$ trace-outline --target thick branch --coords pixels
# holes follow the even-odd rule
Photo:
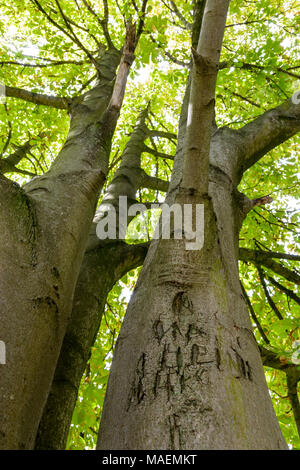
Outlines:
[[[22,89],[8,86],[5,87],[6,97],[12,97],[24,100],[35,104],[53,107],[59,109],[66,109],[68,110],[72,102],[72,99],[67,97],[60,97],[37,93]]]
[[[294,104],[290,98],[278,107],[266,112],[247,125],[236,131],[239,141],[239,154],[238,171],[241,177],[244,172],[261,158],[268,152],[294,135],[300,130],[300,104]]]
[[[204,12],[200,35],[197,50],[192,49],[194,58],[194,62],[189,107],[185,148],[182,186],[186,188],[193,188],[201,194],[208,194],[209,164],[209,156],[212,126],[214,113],[215,91],[220,54],[222,45],[227,14],[229,4],[229,0],[207,0]]]
[[[277,370],[281,370],[285,372],[289,370],[295,370],[296,372],[296,377],[298,382],[300,379],[300,370],[297,370],[297,366],[291,362],[289,360],[286,356],[283,361],[281,355],[280,357],[273,351],[263,346],[259,345],[258,345],[260,352],[262,360],[264,366],[272,368]]]
[[[294,283],[300,286],[300,276],[295,272],[276,262],[272,259],[272,255],[269,254],[273,252],[265,252],[247,249],[245,248],[239,248],[239,259],[246,262],[250,262],[256,265],[262,265],[283,277],[289,281]],[[281,256],[282,258],[285,256]]]
[[[148,175],[145,171],[143,171],[141,183],[141,187],[152,189],[164,192],[168,192],[169,182],[164,180],[163,180],[159,178]]]
[[[252,256],[259,261],[262,259],[268,259],[272,258],[279,259],[283,259],[295,261],[300,261],[300,255],[293,254],[280,252],[268,251],[256,250],[252,250],[244,248],[240,248],[240,254],[241,252],[244,257],[248,252],[248,256]]]
[[[289,368],[286,374],[288,391],[288,395],[292,408],[295,421],[299,436],[300,438],[300,405],[297,390],[297,386],[298,382],[300,379],[300,375],[299,370],[298,370],[294,368]]]
[[[286,373],[287,384],[288,392],[288,396],[292,407],[293,413],[299,436],[300,436],[300,407],[299,400],[297,392],[297,385],[300,380],[300,371],[296,364],[291,363],[285,356],[283,361],[281,357],[280,357],[274,352],[260,345],[259,346],[260,352],[263,365],[274,369],[281,370]]]
[[[116,80],[113,93],[109,104],[108,109],[115,109],[118,113],[121,107],[124,97],[127,80],[130,68],[135,58],[134,53],[137,43],[136,28],[136,24],[130,24],[127,29],[126,34],[125,44],[123,49],[123,53]]]

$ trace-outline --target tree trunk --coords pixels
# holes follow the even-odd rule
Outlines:
[[[119,90],[117,100],[114,94],[114,77],[121,55],[116,49],[110,49],[100,60],[102,75],[93,89],[70,105],[71,124],[66,142],[48,173],[29,182],[23,189],[1,176],[1,233],[0,237],[1,283],[1,338],[6,344],[7,362],[1,374],[0,397],[1,420],[0,429],[1,440],[0,449],[29,449],[33,446],[37,429],[53,376],[58,356],[71,310],[74,291],[99,193],[105,179],[112,137],[121,104]]]
[[[135,245],[128,245],[121,241],[104,240],[100,241],[96,235],[96,224],[109,210],[108,203],[119,212],[119,196],[127,196],[129,205],[135,202],[137,189],[150,179],[152,184],[154,178],[147,175],[141,168],[141,156],[144,146],[144,142],[150,131],[146,126],[145,121],[149,109],[142,111],[131,136],[122,155],[122,162],[108,188],[98,209],[91,227],[89,239],[76,287],[71,317],[64,339],[50,392],[39,427],[35,449],[65,449],[73,412],[76,402],[80,382],[88,360],[90,352],[99,328],[107,297],[114,284],[127,272],[142,264],[147,253],[148,245],[141,244]],[[168,187],[168,182],[159,180],[159,184]]]
[[[213,119],[213,99],[217,68],[228,3],[207,0],[192,78],[186,132],[181,129],[168,203],[191,204],[203,204],[205,217],[204,228],[204,247],[200,250],[186,250],[186,239],[154,240],[151,245],[139,279],[131,299],[117,343],[108,384],[99,433],[97,449],[282,449],[286,448],[270,399],[258,347],[253,334],[245,300],[242,294],[238,272],[238,234],[245,212],[246,198],[237,192],[239,148],[232,132],[226,128],[214,131],[211,126]]]
[[[100,429],[98,449],[282,449],[286,448],[269,396],[259,352],[252,330],[247,308],[241,291],[238,274],[238,222],[235,215],[239,213],[239,203],[234,196],[230,177],[219,166],[218,171],[211,172],[209,198],[205,203],[205,244],[201,252],[182,250],[183,240],[162,240],[152,243],[120,333],[110,375]],[[219,148],[219,155],[224,157],[224,149]]]
[[[142,264],[148,248],[144,245],[131,246],[121,242],[115,242],[103,247],[92,250],[85,254],[76,287],[71,318],[63,342],[51,389],[44,409],[42,418],[40,422],[35,445],[36,450],[65,450],[73,412],[76,402],[81,379],[90,355],[90,350],[94,343],[101,321],[108,293],[119,279],[130,270]]]

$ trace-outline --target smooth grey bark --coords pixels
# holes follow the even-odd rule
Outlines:
[[[65,449],[73,412],[76,402],[81,379],[89,359],[91,347],[94,343],[101,321],[108,293],[119,279],[130,270],[141,265],[147,253],[147,245],[127,245],[123,242],[116,242],[105,246],[96,248],[87,252],[84,257],[76,287],[70,321],[65,335],[51,388],[39,426],[35,446],[35,450],[61,450]]]
[[[252,331],[246,306],[240,288],[238,273],[238,230],[240,226],[240,198],[235,199],[234,168],[226,174],[222,168],[230,168],[233,147],[220,130],[212,138],[209,194],[212,199],[212,209],[205,204],[207,244],[195,260],[194,252],[183,251],[177,240],[152,242],[139,280],[130,303],[117,345],[108,386],[100,428],[98,449],[267,449],[286,448],[269,396],[258,349]],[[213,157],[223,155],[224,163],[221,168]]]
[[[292,408],[295,421],[299,436],[300,436],[300,406],[297,389],[298,383],[300,380],[300,371],[297,365],[292,363],[290,358],[286,357],[284,361],[274,352],[264,347],[260,346],[260,350],[263,363],[263,365],[275,369],[285,372],[286,376],[288,395]]]
[[[181,242],[176,240],[153,242],[131,301],[120,333],[110,376],[100,428],[98,449],[267,449],[286,448],[269,396],[260,357],[239,283],[237,257],[239,220],[235,217],[239,212],[239,202],[235,200],[231,174],[225,175],[220,168],[211,178],[209,192],[212,199],[212,207],[205,206],[206,221],[205,232],[208,239],[202,251],[197,254],[182,250]],[[226,144],[218,148],[224,156]]]
[[[1,339],[6,343],[7,365],[2,366],[0,388],[0,449],[29,449],[33,447],[37,429],[53,376],[60,349],[70,315],[74,291],[100,189],[104,182],[108,164],[111,140],[122,102],[120,84],[123,91],[130,65],[129,56],[133,57],[132,44],[125,44],[123,55],[115,49],[107,50],[100,60],[101,75],[95,87],[78,100],[74,100],[70,108],[70,130],[65,144],[49,171],[45,175],[32,179],[23,189],[1,177],[1,233],[0,237],[1,283],[0,291]],[[115,73],[122,56],[121,63],[117,77]]]
[[[152,134],[145,122],[148,109],[141,112],[128,142],[123,152],[120,165],[106,191],[94,218],[85,254],[76,287],[71,317],[63,343],[50,392],[39,427],[35,449],[65,449],[69,429],[81,379],[87,364],[90,352],[99,328],[107,297],[115,282],[119,280],[126,272],[142,264],[148,249],[148,244],[128,245],[121,241],[107,240],[103,242],[98,239],[95,232],[97,222],[106,215],[112,205],[118,214],[119,210],[119,196],[128,196],[128,206],[136,202],[136,193],[139,188],[150,182],[152,187],[156,183],[155,189],[163,188],[167,191],[168,182],[149,176],[141,168],[141,155],[143,151],[145,139]],[[128,224],[133,217],[128,217]]]
[[[229,135],[233,136],[233,135],[237,136],[237,134],[232,133],[228,130],[224,129],[219,131],[214,138],[214,143],[211,150],[211,161],[210,168],[212,175],[212,179],[215,179],[216,184],[220,178],[226,180],[227,176],[227,173],[233,175],[231,165],[233,164],[229,160],[229,154],[232,153],[234,159],[240,159],[241,153],[231,150],[236,150],[236,147],[240,147],[240,152],[243,145],[242,135],[240,140],[232,138],[232,140],[228,139]],[[22,196],[23,193],[18,191],[15,186],[11,184],[1,176],[0,181],[1,187],[3,187],[3,195],[6,191],[7,197],[5,204],[6,204],[5,208],[2,204],[1,208],[5,217],[6,217],[8,209],[11,208],[16,211],[21,210],[22,213],[24,208],[28,207],[26,199],[23,205]],[[32,235],[32,227],[35,224],[27,223],[23,224],[22,217],[18,222],[14,221],[8,217],[7,222],[6,234],[10,234],[11,228],[15,229],[17,225],[21,231],[24,230],[27,237],[27,231]],[[282,133],[282,141],[286,139],[288,135],[293,135],[299,127],[298,122],[294,121],[295,125],[290,127],[294,128],[290,134]],[[285,122],[288,128],[290,124],[289,115],[287,115]],[[263,144],[266,139],[266,135],[261,135],[260,139]],[[81,172],[81,162],[77,161],[78,167]],[[224,151],[227,156],[225,159],[220,151]],[[223,131],[224,137],[224,141],[219,137]],[[41,192],[48,192],[45,185]],[[55,292],[57,289],[57,282],[53,285]],[[53,272],[55,279],[57,274],[57,273],[56,269]],[[70,153],[70,169],[71,165],[72,156]],[[38,184],[35,190],[39,191],[40,189]],[[70,196],[70,200],[74,203],[74,199]],[[11,257],[7,256],[8,263]],[[56,176],[60,174],[58,169]],[[28,273],[21,273],[26,276]],[[63,170],[62,165],[59,169]],[[14,278],[12,275],[10,281]],[[25,286],[19,284],[22,288]],[[268,147],[265,145],[264,150]],[[276,142],[272,144],[276,146]],[[54,210],[52,207],[52,211],[54,214]],[[38,302],[42,299],[38,298]],[[62,199],[57,198],[57,201]],[[53,240],[51,245],[54,245]],[[45,102],[39,104],[46,104]],[[234,182],[234,177],[232,175],[233,180]],[[10,291],[13,295],[14,292]],[[90,146],[88,150],[91,150]],[[30,283],[28,280],[28,286]],[[21,247],[19,251],[21,252]],[[255,135],[254,131],[253,135]],[[15,204],[17,208],[16,210]],[[4,234],[3,238],[5,238]],[[26,237],[24,237],[25,241]],[[13,248],[15,248],[15,244]],[[25,258],[26,254],[24,254]],[[5,258],[4,262],[6,262]]]
[[[209,120],[200,122],[201,131],[210,136],[210,149],[209,164],[204,162],[208,151],[190,153],[182,164],[184,150],[192,144],[194,133],[190,133],[187,144],[180,139],[174,165],[175,169],[167,202],[205,204],[205,246],[199,251],[185,250],[185,240],[156,240],[152,242],[139,279],[129,304],[117,343],[108,384],[99,432],[97,449],[285,449],[286,445],[282,436],[268,392],[259,351],[253,334],[245,300],[242,294],[238,272],[238,235],[245,212],[245,199],[236,189],[238,182],[237,162],[240,156],[232,131],[223,128],[214,132],[210,127],[212,111]],[[207,2],[206,11],[220,7],[214,2]],[[186,187],[181,184],[180,167],[184,169]],[[205,195],[205,172],[208,172],[208,195]],[[201,156],[202,161],[193,162],[193,153]],[[196,147],[202,144],[196,138]],[[201,171],[204,178],[200,185]]]

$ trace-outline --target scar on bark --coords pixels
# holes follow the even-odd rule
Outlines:
[[[184,292],[182,291],[180,292],[178,292],[175,296],[172,303],[172,309],[173,313],[178,314],[179,314],[182,308],[183,302],[183,298]]]
[[[192,314],[193,312],[193,306],[192,302],[184,291],[180,291],[174,296],[172,304],[172,309],[173,313],[178,315],[181,311],[183,307],[187,308]]]
[[[164,331],[163,324],[160,320],[156,320],[153,325],[154,334],[155,338],[158,340],[159,344],[161,340],[165,333]]]
[[[244,360],[242,356],[232,347],[231,348],[231,349],[234,353],[235,357],[235,361],[230,353],[228,353],[229,357],[230,365],[233,375],[237,378],[243,377],[251,381],[252,381],[252,371],[249,362]]]

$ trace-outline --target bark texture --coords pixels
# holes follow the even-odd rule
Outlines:
[[[234,132],[227,129],[213,130],[213,107],[205,101],[203,84],[207,83],[210,90],[214,89],[215,75],[211,68],[200,66],[200,77],[193,75],[189,111],[182,114],[178,150],[175,161],[168,202],[200,204],[204,204],[205,222],[205,240],[203,250],[191,251],[185,249],[185,240],[156,240],[152,242],[139,279],[131,299],[119,337],[109,379],[99,433],[97,449],[285,449],[286,445],[282,436],[268,392],[259,351],[253,334],[245,300],[242,293],[238,273],[238,235],[245,212],[245,197],[239,194],[236,188],[239,181],[237,168],[240,152]],[[214,64],[219,33],[214,32],[214,23],[225,25],[224,16],[229,3],[212,1],[206,3],[196,60],[203,64],[202,49],[210,37],[217,40],[205,57],[205,63]],[[198,106],[191,108],[195,103],[195,88],[200,82]],[[195,135],[196,127],[204,143]],[[184,126],[186,113],[189,118]]]
[[[110,240],[100,241],[96,234],[96,225],[101,218],[105,217],[112,206],[119,214],[119,196],[128,196],[128,206],[136,202],[136,193],[138,188],[148,184],[155,184],[166,189],[169,183],[147,175],[141,168],[141,155],[144,148],[144,142],[151,132],[147,127],[145,121],[149,109],[145,109],[140,114],[130,138],[123,152],[121,164],[108,187],[94,218],[94,222],[91,227],[87,246],[76,287],[71,317],[63,343],[51,389],[39,427],[35,449],[65,449],[69,429],[81,379],[87,363],[91,349],[99,328],[107,297],[115,282],[119,280],[126,272],[142,264],[148,249],[148,245],[128,245],[121,241],[114,241]],[[126,226],[132,217],[124,221]]]
[[[39,427],[35,446],[36,450],[65,450],[69,430],[81,380],[90,354],[90,350],[94,342],[99,329],[108,293],[116,282],[127,272],[142,264],[147,251],[147,246],[131,246],[121,242],[117,242],[101,248],[97,248],[86,253],[82,264],[75,292],[71,317],[63,343],[51,388]]]
[[[116,123],[120,106],[109,107],[115,85],[114,78],[122,54],[115,49],[110,49],[100,59],[101,76],[93,89],[78,100],[74,100],[70,108],[70,129],[65,145],[47,174],[31,180],[23,189],[1,177],[1,214],[2,228],[0,237],[1,283],[0,291],[1,305],[1,337],[6,344],[7,363],[1,374],[0,395],[1,420],[0,425],[0,449],[29,449],[33,446],[37,429],[53,376],[58,356],[71,311],[74,291],[100,189],[104,182],[108,164],[111,139]]]
[[[208,200],[198,200],[205,204],[205,247],[199,252],[185,251],[180,240],[152,242],[139,280],[131,300],[118,341],[108,386],[100,428],[98,449],[282,449],[286,448],[269,396],[259,352],[252,330],[245,302],[241,291],[238,274],[238,231],[240,224],[240,200],[234,188],[234,169],[225,173],[223,167],[231,168],[232,160],[232,148],[218,131],[212,139],[209,196]],[[216,153],[223,156],[224,164],[222,169],[214,158]]]

